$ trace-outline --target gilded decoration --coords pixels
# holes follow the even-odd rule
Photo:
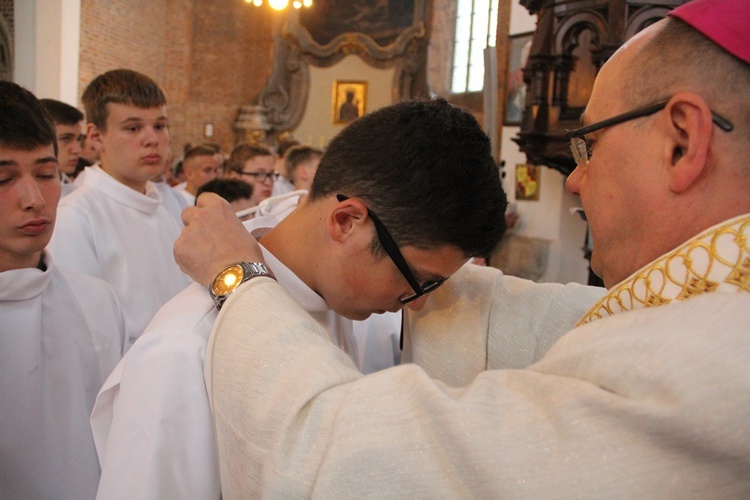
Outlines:
[[[750,291],[750,249],[747,244],[750,233],[750,216],[746,215],[725,222],[708,230],[638,271],[608,292],[577,324],[580,325],[625,311],[668,304],[675,300],[686,300],[702,294],[720,292],[729,293]]]

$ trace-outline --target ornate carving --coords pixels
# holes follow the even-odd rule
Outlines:
[[[329,67],[351,54],[356,54],[373,67],[382,68],[396,67],[392,89],[393,101],[428,93],[426,70],[429,0],[413,0],[413,22],[407,29],[401,30],[392,42],[382,45],[368,34],[360,32],[341,33],[324,45],[318,44],[308,30],[301,24],[297,11],[291,11],[285,19],[280,18],[274,29],[274,63],[271,77],[258,98],[258,104],[265,108],[269,127],[268,136],[273,143],[281,132],[294,129],[299,123],[306,107],[310,84],[309,66]],[[320,5],[325,1],[336,3],[332,0],[319,0],[315,5]],[[401,6],[403,2],[392,0],[395,6]]]
[[[514,138],[531,163],[547,165],[567,175],[576,167],[563,134],[565,130],[576,128],[581,114],[590,96],[596,74],[609,57],[629,38],[642,29],[664,17],[669,10],[690,0],[654,0],[647,2],[640,0],[520,0],[531,14],[538,13],[539,18],[524,76],[528,88],[526,104],[518,137]]]

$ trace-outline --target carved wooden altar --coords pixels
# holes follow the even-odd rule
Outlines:
[[[564,134],[564,130],[578,128],[580,116],[588,102],[596,75],[603,64],[625,41],[644,28],[664,17],[668,11],[689,0],[519,0],[533,14],[538,14],[538,25],[533,37],[529,59],[524,70],[524,80],[527,85],[527,95],[519,136],[513,139],[526,155],[529,163],[546,165],[567,175],[574,169],[575,165]]]

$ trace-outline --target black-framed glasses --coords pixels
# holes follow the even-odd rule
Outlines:
[[[254,177],[256,181],[260,182],[264,182],[269,179],[273,181],[277,181],[280,175],[278,172],[253,172],[239,171],[240,174]]]
[[[623,123],[638,118],[649,116],[665,108],[669,101],[668,99],[656,103],[609,118],[593,124],[570,131],[566,131],[566,137],[570,142],[571,150],[577,165],[588,165],[591,153],[589,145],[583,136],[604,128]],[[733,130],[733,124],[726,119],[711,111],[713,122],[724,131],[729,132]]]
[[[367,207],[367,211],[375,227],[377,236],[380,243],[386,253],[393,262],[414,291],[414,294],[398,300],[404,305],[415,300],[424,295],[433,291],[443,284],[449,278],[444,278],[436,281],[428,280],[421,284],[417,280],[400,251],[396,243],[378,216],[371,210]],[[337,194],[337,199],[342,202],[350,198],[341,194]]]

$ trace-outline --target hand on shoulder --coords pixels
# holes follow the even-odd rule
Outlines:
[[[181,215],[185,226],[174,246],[175,259],[182,270],[198,283],[208,287],[214,277],[223,267],[239,261],[264,262],[259,244],[245,228],[227,201],[213,193],[203,193],[198,197],[196,206],[186,208]]]

